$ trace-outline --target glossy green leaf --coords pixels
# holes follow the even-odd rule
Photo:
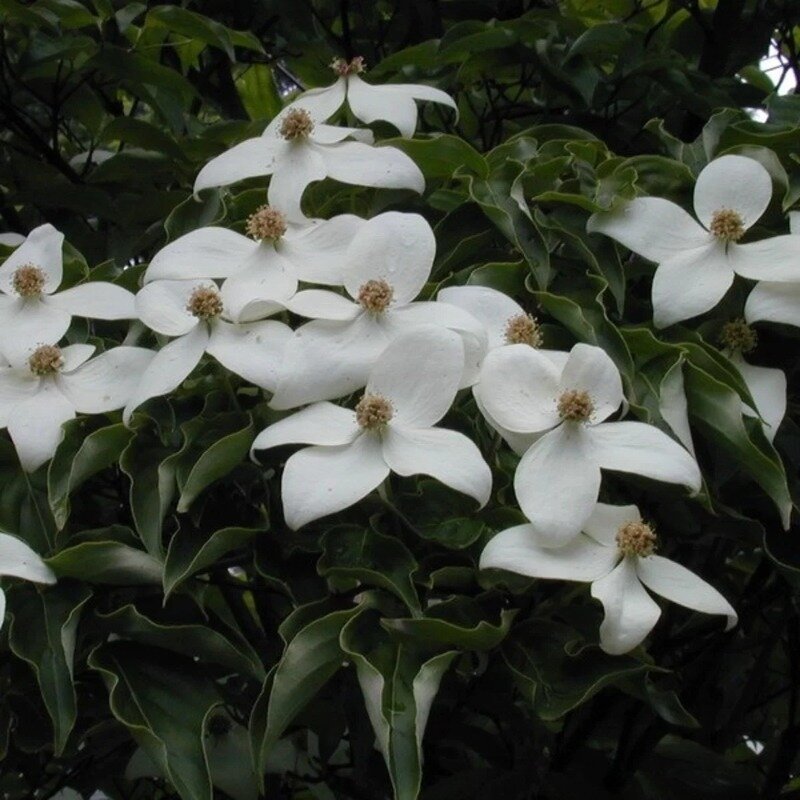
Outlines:
[[[116,541],[92,541],[65,548],[48,559],[47,563],[59,577],[70,577],[93,583],[117,585],[144,585],[161,583],[163,566],[161,562],[146,552]]]

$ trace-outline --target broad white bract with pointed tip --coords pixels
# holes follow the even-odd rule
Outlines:
[[[378,487],[391,471],[403,476],[426,474],[476,499],[482,507],[489,499],[492,480],[490,470],[474,443],[460,432],[432,427],[447,413],[455,397],[463,371],[464,351],[459,335],[437,327],[424,326],[400,336],[387,347],[369,374],[363,399],[356,412],[324,401],[310,406],[268,427],[258,435],[252,446],[254,451],[294,443],[314,445],[294,453],[286,462],[282,480],[283,515],[292,529],[349,507]]]
[[[500,532],[486,546],[480,558],[480,569],[500,569],[536,578],[591,582],[591,594],[603,604],[605,616],[600,628],[600,647],[614,656],[630,651],[642,642],[658,621],[661,612],[644,587],[672,602],[703,613],[722,615],[727,618],[727,631],[737,623],[737,613],[718,591],[686,568],[669,559],[653,554],[643,556],[623,553],[618,546],[618,535],[626,525],[641,523],[641,514],[636,506],[619,506],[597,503],[578,536],[562,547],[550,548],[541,545],[534,526],[524,524]]]

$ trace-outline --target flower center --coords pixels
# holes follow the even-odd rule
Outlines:
[[[364,394],[355,407],[356,420],[359,426],[369,431],[382,430],[393,417],[393,408],[391,402],[383,396],[375,394]]]
[[[543,339],[540,327],[536,318],[526,314],[519,314],[508,319],[505,329],[505,340],[507,344],[526,344],[532,347],[537,348],[541,346]]]
[[[744,225],[741,215],[732,209],[723,208],[714,212],[710,227],[710,232],[717,238],[725,242],[735,242],[742,238],[745,232]]]
[[[285,140],[292,141],[307,137],[314,130],[314,123],[308,111],[302,108],[296,108],[289,111],[283,118],[280,128],[280,134]]]
[[[386,310],[392,301],[394,292],[393,288],[384,279],[370,279],[360,287],[357,298],[360,305],[367,311],[373,314],[381,314]]]
[[[353,74],[360,74],[366,70],[365,58],[361,56],[357,56],[348,62],[346,59],[339,57],[334,58],[330,63],[330,67],[338,76],[345,76]]]
[[[26,298],[39,297],[43,292],[45,281],[45,275],[42,269],[32,264],[24,264],[15,270],[12,279],[12,284],[13,288],[21,297]]]
[[[757,346],[758,338],[757,333],[746,323],[744,319],[737,319],[724,325],[720,335],[720,343],[726,348],[735,352],[746,353],[752,351]]]
[[[618,549],[623,555],[645,557],[652,555],[657,547],[657,536],[650,525],[639,520],[626,523],[619,529],[616,535],[616,541]]]
[[[286,233],[287,225],[285,216],[279,211],[268,205],[262,205],[246,219],[246,234],[256,240],[265,240],[275,243]]]
[[[39,345],[33,352],[28,359],[28,365],[32,373],[38,376],[45,376],[57,373],[64,366],[64,361],[61,349],[57,346],[53,345]]]
[[[223,303],[218,291],[211,287],[202,286],[194,289],[189,298],[186,308],[193,316],[206,321],[211,320],[221,315],[223,310]]]
[[[566,421],[584,422],[588,421],[594,410],[594,405],[588,393],[582,390],[567,390],[560,395],[557,404],[558,412],[561,418]]]

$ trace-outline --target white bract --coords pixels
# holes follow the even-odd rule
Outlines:
[[[651,527],[643,522],[637,506],[617,506],[598,503],[582,527],[583,533],[562,547],[549,548],[538,545],[536,532],[532,526],[523,524],[501,532],[490,541],[481,555],[480,569],[496,568],[536,578],[591,582],[591,595],[603,604],[605,616],[600,628],[600,645],[603,650],[614,655],[628,652],[642,642],[658,621],[662,611],[643,587],[677,604],[703,613],[727,616],[727,631],[737,623],[737,613],[719,592],[686,568],[669,559],[653,554],[658,541]]]
[[[651,425],[633,421],[609,422],[605,421],[624,401],[620,374],[608,355],[600,348],[584,344],[575,345],[561,371],[549,359],[527,345],[514,344],[492,351],[483,362],[480,385],[474,390],[492,419],[511,432],[523,434],[541,434],[523,455],[515,473],[514,486],[518,502],[543,546],[561,546],[577,535],[589,517],[598,497],[601,481],[601,468],[642,475],[657,480],[682,484],[699,491],[702,477],[693,456],[667,435]]]
[[[349,61],[341,58],[334,59],[331,66],[339,77],[332,85],[312,89],[304,92],[291,102],[290,108],[299,107],[308,111],[314,119],[326,120],[336,112],[346,100],[354,117],[368,124],[378,120],[389,122],[405,137],[413,136],[417,122],[417,100],[443,104],[458,112],[457,106],[451,97],[441,90],[423,84],[394,84],[372,85],[364,81],[359,75],[365,71],[364,58],[356,57]]]
[[[0,532],[0,576],[6,576],[19,578],[41,584],[56,584],[56,576],[36,552],[31,549],[26,543],[8,533]],[[6,604],[5,595],[0,588],[0,626],[4,623]]]
[[[744,313],[746,321],[751,324],[761,321],[768,321],[800,327],[800,274],[794,283],[775,282],[771,280],[762,281],[756,284],[746,301]],[[791,234],[800,244],[800,212],[789,212]],[[800,273],[800,258],[796,257],[795,263]]]
[[[327,402],[316,403],[268,427],[255,438],[253,451],[293,443],[315,445],[298,451],[287,460],[282,479],[282,495],[285,520],[292,529],[351,506],[381,484],[391,471],[403,476],[426,474],[476,499],[482,507],[491,495],[491,472],[474,443],[461,433],[433,427],[448,411],[456,395],[463,370],[464,350],[459,335],[435,326],[423,326],[400,337],[387,347],[370,373],[364,394],[353,411]]]
[[[155,354],[145,348],[120,346],[91,359],[95,347],[84,344],[76,344],[60,348],[54,345],[39,345],[29,357],[25,366],[0,369],[0,428],[7,427],[23,467],[27,471],[35,470],[53,455],[61,438],[61,425],[79,413],[100,414],[121,408],[127,403]]]
[[[34,229],[0,267],[0,349],[11,363],[22,363],[35,345],[56,343],[68,329],[73,315],[108,320],[131,319],[136,317],[133,293],[108,282],[94,282],[86,283],[58,292],[63,277],[62,234],[50,224],[44,224]]]
[[[787,378],[782,370],[749,364],[744,358],[744,354],[753,350],[757,344],[757,334],[741,319],[723,325],[721,340],[725,353],[740,372],[755,404],[755,409],[742,402],[742,412],[749,416],[760,416],[763,420],[763,429],[767,438],[772,442],[786,411]]]
[[[246,226],[249,237],[220,227],[205,227],[188,233],[161,249],[153,258],[144,276],[145,283],[164,279],[227,279],[222,290],[226,312],[234,321],[252,321],[281,309],[295,293],[298,280],[329,285],[341,285],[348,246],[365,221],[355,215],[343,214],[328,220],[311,220],[305,225],[290,224],[281,212],[269,206],[262,206],[248,218]]]
[[[565,352],[542,349],[543,336],[537,319],[528,313],[515,301],[504,293],[489,287],[475,285],[447,287],[438,292],[437,300],[467,311],[484,326],[487,336],[487,346],[485,351],[477,353],[481,361],[473,366],[473,374],[477,376],[476,385],[480,384],[480,367],[483,359],[488,352],[512,344],[524,344],[534,348],[551,361],[559,369],[563,369],[569,354]],[[498,432],[517,454],[523,454],[538,436],[515,433],[506,429],[494,420],[482,404],[479,390],[474,392],[476,403],[490,426]]]
[[[737,243],[763,214],[772,198],[772,184],[769,172],[756,160],[736,155],[724,155],[709,163],[699,174],[694,191],[694,207],[699,223],[678,205],[662,198],[648,197],[634,199],[615,211],[595,214],[589,219],[588,230],[609,235],[631,250],[658,264],[653,280],[652,295],[655,326],[663,327],[694,317],[711,309],[724,297],[737,274],[749,279],[782,282],[800,281],[800,237],[785,235],[745,244]]]
[[[195,193],[210,187],[225,186],[246,178],[271,175],[268,196],[269,204],[280,209],[290,221],[304,223],[306,219],[301,209],[301,197],[309,183],[329,177],[344,183],[363,186],[424,191],[425,181],[420,169],[405,153],[391,146],[373,146],[371,132],[352,128],[332,126],[319,123],[303,108],[286,107],[260,137],[245,140],[207,163],[198,174],[194,188]]]
[[[389,343],[402,333],[424,324],[434,324],[463,332],[470,364],[476,362],[475,352],[485,348],[485,335],[479,322],[468,313],[448,304],[435,302],[414,302],[429,277],[435,253],[435,237],[427,221],[418,214],[387,212],[372,218],[359,230],[347,251],[344,284],[348,297],[330,291],[314,289],[298,292],[287,305],[295,313],[317,319],[300,327],[288,343],[276,391],[270,404],[276,409],[288,409],[310,402],[341,397],[365,385],[370,369]]]
[[[147,284],[136,296],[136,305],[140,320],[157,333],[176,338],[159,350],[142,376],[124,411],[123,418],[127,424],[134,409],[149,399],[169,393],[180,385],[200,361],[204,353],[210,354],[225,367],[257,386],[271,390],[275,387],[278,360],[292,331],[285,324],[270,320],[238,324],[225,320],[223,298],[216,284],[210,281],[190,281],[158,280]]]

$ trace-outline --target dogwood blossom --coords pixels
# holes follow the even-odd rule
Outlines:
[[[4,532],[0,532],[0,576],[16,577],[36,583],[45,584],[55,584],[56,576],[36,552],[31,549],[26,543],[14,536]],[[4,592],[0,588],[0,626],[2,626],[5,616],[6,602]]]
[[[205,352],[210,354],[225,367],[259,387],[274,389],[278,359],[292,331],[286,324],[270,320],[238,324],[226,320],[223,298],[216,284],[210,281],[189,281],[157,280],[145,285],[136,296],[136,309],[142,322],[157,333],[175,338],[158,351],[139,381],[124,410],[123,418],[127,425],[133,411],[146,400],[171,392],[194,370]]]
[[[360,76],[367,68],[363,58],[357,56],[349,61],[342,58],[335,58],[330,66],[339,77],[331,86],[310,89],[299,95],[289,106],[302,108],[309,112],[314,119],[327,120],[347,101],[351,111],[356,118],[368,124],[378,120],[389,122],[405,137],[413,136],[417,122],[416,100],[434,102],[446,105],[458,113],[457,106],[451,97],[441,90],[423,84],[394,84],[372,85],[363,80]]]
[[[133,293],[111,283],[96,281],[83,284],[58,292],[63,276],[63,234],[48,223],[34,229],[0,267],[0,349],[10,361],[21,361],[37,343],[56,343],[68,329],[73,315],[108,320],[131,319],[136,317]]]
[[[800,273],[794,283],[785,283],[768,280],[760,281],[753,289],[747,299],[744,311],[746,321],[751,324],[761,321],[767,321],[800,327]],[[800,243],[800,212],[789,212],[791,235]]]
[[[787,381],[785,373],[781,370],[753,365],[744,360],[744,354],[752,351],[757,346],[757,333],[742,320],[735,320],[722,327],[721,342],[727,356],[740,372],[755,404],[755,409],[742,402],[742,412],[749,416],[759,416],[764,420],[763,429],[767,438],[772,441],[785,414],[787,402]]]
[[[600,348],[584,344],[574,345],[563,369],[559,370],[550,360],[527,345],[514,344],[490,352],[483,364],[480,383],[475,390],[493,420],[514,433],[543,434],[525,451],[515,473],[514,486],[517,500],[543,546],[565,545],[581,530],[597,501],[601,480],[601,468],[638,474],[657,480],[682,484],[698,491],[702,482],[699,468],[691,455],[665,433],[648,424],[631,421],[611,422],[605,421],[624,401],[620,374],[608,355]]]
[[[246,222],[247,237],[225,228],[211,226],[197,229],[180,237],[157,252],[145,272],[144,283],[165,279],[236,279],[240,284],[242,294],[249,293],[259,299],[265,291],[267,298],[285,293],[290,297],[295,291],[297,280],[324,285],[341,285],[348,245],[366,220],[351,214],[338,215],[328,220],[309,220],[307,224],[300,225],[289,222],[279,209],[264,205],[249,216]]]
[[[635,505],[619,506],[597,503],[578,536],[563,547],[547,548],[538,543],[537,531],[530,525],[523,524],[500,532],[486,546],[480,558],[480,569],[501,569],[535,578],[591,582],[591,595],[602,603],[605,613],[600,629],[600,646],[606,652],[616,655],[630,651],[642,642],[658,621],[662,611],[643,587],[677,604],[703,613],[725,615],[728,631],[737,623],[737,613],[718,591],[686,568],[669,559],[654,554],[658,540],[651,526],[642,521],[640,511]]]
[[[432,427],[445,415],[454,400],[463,371],[464,352],[461,337],[449,330],[427,325],[401,335],[386,348],[368,376],[366,388],[354,411],[326,402],[316,403],[270,426],[255,437],[253,451],[291,443],[303,443],[314,445],[294,453],[286,462],[282,479],[282,495],[285,520],[292,529],[351,506],[381,484],[391,471],[403,476],[426,474],[476,499],[482,507],[490,498],[491,472],[474,443],[460,432]]]
[[[486,351],[477,353],[482,357],[493,350],[512,344],[524,344],[535,348],[558,368],[563,369],[569,353],[542,348],[543,336],[538,320],[527,312],[515,301],[504,293],[489,287],[475,285],[446,287],[438,292],[437,300],[458,307],[471,314],[484,326],[487,336]],[[537,434],[520,434],[507,430],[493,419],[481,402],[479,391],[473,392],[477,405],[489,425],[498,432],[514,451],[522,455],[539,435]],[[476,384],[480,382],[480,362],[473,371],[477,377]]]
[[[485,348],[485,334],[479,322],[468,313],[448,304],[435,302],[414,302],[429,277],[435,253],[436,241],[429,224],[420,215],[398,212],[387,212],[370,219],[356,235],[347,251],[344,287],[349,297],[326,290],[312,289],[298,292],[287,306],[296,313],[317,319],[300,327],[288,343],[277,387],[271,403],[274,409],[287,409],[310,402],[340,397],[364,386],[371,367],[387,345],[403,332],[423,324],[434,324],[463,332],[470,365],[477,362],[476,354]]]
[[[80,413],[99,414],[118,409],[125,405],[154,356],[152,351],[137,347],[119,346],[92,359],[94,345],[74,344],[62,348],[55,345],[40,345],[32,353],[23,366],[14,366],[0,369],[0,428],[7,427],[23,468],[27,471],[35,470],[53,455],[61,438],[61,425]]]
[[[772,198],[772,181],[766,169],[753,159],[736,155],[724,155],[710,162],[698,175],[694,193],[694,207],[699,223],[678,205],[662,198],[650,197],[636,198],[617,210],[595,214],[589,219],[588,230],[609,235],[633,251],[658,264],[653,280],[652,295],[655,326],[664,327],[706,312],[719,302],[733,283],[735,274],[751,279],[783,282],[800,281],[800,237],[784,235],[745,244],[737,243],[763,214]]]
[[[307,220],[301,209],[301,197],[309,183],[329,177],[344,183],[363,186],[424,191],[425,182],[422,173],[412,159],[396,148],[389,146],[373,146],[372,132],[351,128],[325,125],[316,120],[303,108],[286,107],[261,136],[245,140],[208,162],[197,176],[194,187],[195,194],[208,187],[226,186],[246,178],[272,175],[268,191],[268,203],[282,210],[289,221],[302,223]]]

